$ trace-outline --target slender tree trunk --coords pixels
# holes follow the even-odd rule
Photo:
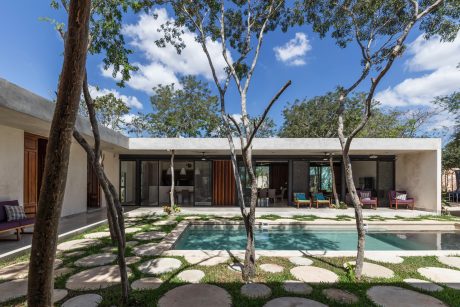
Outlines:
[[[351,198],[354,206],[357,231],[358,234],[357,251],[355,275],[358,280],[360,280],[362,275],[362,271],[364,258],[365,238],[365,234],[364,225],[363,221],[362,208],[356,189],[353,179],[352,167],[351,162],[349,155],[346,150],[343,154],[343,160],[346,176],[346,181]]]
[[[170,204],[171,214],[173,213],[173,209],[175,204],[175,181],[174,166],[174,162],[175,150],[172,150],[171,153],[170,165],[171,177],[171,183],[170,200]]]
[[[334,170],[333,159],[332,153],[329,157],[329,161],[331,173],[332,185],[332,190],[335,202],[337,208],[339,208],[340,204],[340,202],[337,191],[336,186],[335,174]]]
[[[57,233],[66,183],[72,135],[77,115],[81,92],[86,59],[86,54],[88,42],[88,28],[91,4],[91,0],[71,0],[69,6],[68,31],[68,37],[65,42],[64,62],[61,72],[55,109],[51,125],[41,191],[39,199],[31,249],[28,284],[28,306],[34,306],[43,307],[52,306],[52,298],[54,283],[54,264],[57,241]]]

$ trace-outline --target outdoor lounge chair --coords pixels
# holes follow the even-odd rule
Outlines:
[[[298,210],[300,205],[308,205],[310,208],[311,210],[311,199],[307,198],[305,193],[293,193],[293,201],[295,205],[296,203]]]
[[[407,196],[407,192],[405,191],[389,191],[389,201],[390,207],[391,209],[394,205],[397,210],[399,205],[406,205],[407,209],[409,207],[413,210],[415,206],[415,199],[413,198],[408,198]]]
[[[17,220],[9,221],[7,220],[7,216],[5,206],[19,206],[17,199],[12,201],[4,201],[0,202],[0,233],[14,231],[16,234],[16,241],[21,239],[20,233],[25,233],[25,228],[33,226],[35,222],[35,218],[26,218]]]
[[[313,193],[313,204],[316,204],[317,209],[319,206],[320,205],[326,205],[329,207],[331,207],[331,200],[330,198],[326,198],[323,193],[319,192],[320,193]]]
[[[360,202],[363,207],[366,205],[370,205],[371,209],[377,209],[378,203],[378,198],[376,197],[372,197],[372,195],[371,191],[365,190],[360,190],[362,191],[357,191]]]

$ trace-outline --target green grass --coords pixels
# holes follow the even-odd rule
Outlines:
[[[261,257],[257,262],[257,266],[266,263],[274,263],[284,267],[284,271],[280,273],[266,273],[259,269],[255,281],[267,284],[272,290],[272,296],[268,299],[257,299],[251,300],[241,296],[240,289],[244,284],[241,278],[241,273],[230,271],[227,266],[234,260],[211,267],[190,264],[182,257],[173,257],[181,260],[182,265],[178,270],[158,276],[164,281],[158,289],[146,291],[132,291],[129,300],[129,306],[156,306],[162,295],[174,288],[184,284],[176,277],[180,272],[187,269],[199,269],[205,272],[205,277],[202,282],[216,285],[225,289],[230,293],[234,306],[246,306],[251,307],[262,306],[271,299],[284,296],[301,296],[288,293],[282,287],[283,281],[295,279],[290,273],[290,269],[294,267],[286,258],[276,257]],[[358,282],[352,280],[344,267],[344,263],[353,259],[349,257],[310,257],[313,261],[313,265],[333,271],[339,276],[339,282],[333,285],[320,284],[312,285],[313,289],[312,294],[302,296],[331,306],[344,306],[336,302],[328,300],[321,292],[326,288],[334,287],[348,291],[358,296],[360,302],[355,306],[375,306],[375,304],[367,298],[366,291],[374,285],[391,285],[415,290],[403,282],[404,278],[414,278],[425,279],[417,272],[418,268],[430,266],[447,267],[437,261],[436,257],[405,257],[403,264],[383,264],[396,273],[392,279],[373,279],[365,278]],[[75,270],[67,275],[55,279],[55,288],[65,288],[65,284],[69,276],[86,269],[74,267],[74,262],[78,259],[88,255],[99,253],[102,247],[112,246],[109,238],[100,239],[101,244],[84,249],[84,254],[80,256],[69,256],[62,252],[58,257],[63,260],[63,267],[71,267]],[[99,293],[103,298],[102,306],[120,306],[121,298],[118,285],[109,288],[93,291],[69,291],[67,298],[86,293]],[[153,222],[169,218],[165,216],[157,217],[130,219],[131,227],[140,227],[142,231],[157,230],[169,232],[176,227],[171,225],[159,226],[153,226]],[[441,300],[450,306],[460,306],[460,291],[445,287],[441,292],[430,293],[420,290],[416,291],[430,295]],[[144,274],[137,269],[138,264],[158,257],[142,257],[140,263],[129,265],[131,271],[130,282],[150,275]],[[10,260],[0,262],[0,267],[14,263],[28,260],[28,254]],[[25,306],[25,299],[21,298],[9,302],[0,306]],[[319,218],[313,215],[300,215],[293,218],[297,220],[309,221]],[[107,225],[102,225],[88,232],[107,231]],[[260,218],[275,220],[282,217],[275,215],[265,215]],[[199,220],[207,220],[219,217],[208,215],[199,216]],[[126,251],[126,256],[133,256],[133,250],[129,246]],[[350,216],[337,216],[337,220],[350,220]],[[83,238],[84,233],[65,240],[70,240]],[[127,241],[133,240],[134,234],[127,234]],[[176,216],[176,221],[182,221],[186,216]],[[368,218],[372,220],[382,219],[376,215]],[[233,217],[227,220],[239,220],[239,218]],[[431,216],[427,220],[438,220]],[[442,220],[452,220],[443,218]],[[149,242],[144,241],[140,244]]]

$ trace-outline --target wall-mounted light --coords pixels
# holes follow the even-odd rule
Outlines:
[[[369,158],[372,159],[376,159],[379,157],[376,155],[370,155]]]
[[[202,155],[201,160],[204,161],[206,160],[205,153],[206,152],[202,152]]]
[[[186,171],[185,168],[182,168],[180,172],[180,175],[186,175]]]

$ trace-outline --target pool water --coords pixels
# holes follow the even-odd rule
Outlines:
[[[255,238],[256,249],[263,250],[322,250],[339,251],[356,250],[357,240],[356,230],[352,228],[306,228],[302,226],[270,226],[270,228],[256,228],[255,233]],[[365,250],[460,250],[460,232],[435,231],[423,232],[406,232],[371,229],[367,232]],[[173,248],[179,250],[239,250],[245,249],[246,236],[244,226],[224,225],[192,225],[187,227]]]

